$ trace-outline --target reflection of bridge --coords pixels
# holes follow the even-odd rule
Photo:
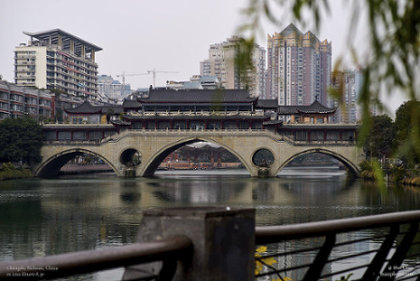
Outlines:
[[[46,134],[57,136],[55,140],[48,137],[41,151],[43,161],[34,169],[37,175],[42,177],[55,176],[65,163],[77,155],[84,153],[99,157],[111,167],[117,175],[121,176],[129,174],[139,176],[151,176],[164,158],[177,149],[182,146],[196,142],[203,141],[219,145],[235,155],[243,164],[252,176],[258,176],[261,169],[268,169],[268,176],[274,176],[286,165],[297,156],[316,152],[330,155],[339,160],[355,173],[358,174],[358,164],[363,157],[355,145],[355,126],[350,126],[325,124],[323,125],[285,125],[277,133],[267,130],[256,129],[240,130],[129,130],[124,130],[119,133],[113,132],[109,125],[88,126],[84,125],[47,125],[43,127]],[[255,160],[255,153],[262,150],[272,154],[274,159],[268,168],[259,167]]]

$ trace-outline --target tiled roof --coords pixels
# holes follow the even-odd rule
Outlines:
[[[161,89],[157,89],[155,90],[151,90],[148,97],[139,98],[139,102],[144,103],[213,103],[232,103],[253,102],[257,99],[250,97],[248,91],[244,90],[219,89],[213,90],[203,90],[199,89],[183,90]]]
[[[123,108],[137,108],[141,107],[141,104],[136,100],[131,100],[125,99],[123,102]]]
[[[211,115],[207,116],[197,115],[166,115],[168,116],[162,115],[151,115],[153,116],[147,115],[139,115],[135,116],[126,114],[128,115],[123,115],[123,119],[132,121],[139,120],[195,120],[248,120],[252,119],[257,120],[266,120],[268,116],[264,116],[234,115]]]
[[[124,112],[123,107],[120,105],[103,105],[105,106],[100,106],[102,111],[102,113],[107,114],[109,112],[113,114],[118,114]]]
[[[276,109],[278,107],[278,103],[277,99],[258,99],[256,107],[259,108],[269,108]]]
[[[65,109],[66,113],[81,114],[97,114],[101,113],[106,114],[109,112],[114,114],[118,114],[122,112],[123,112],[123,108],[119,105],[109,105],[95,106],[91,104],[86,100],[82,103],[78,107]]]
[[[305,105],[285,106],[280,106],[278,107],[278,111],[280,115],[288,115],[302,113],[310,114],[321,113],[321,114],[334,113],[336,110],[336,108],[329,108],[323,105],[316,100],[310,105]]]
[[[90,114],[101,113],[102,111],[103,110],[99,107],[92,106],[86,99],[83,103],[78,106],[74,108],[69,108],[64,110],[68,113],[73,113],[86,114]]]

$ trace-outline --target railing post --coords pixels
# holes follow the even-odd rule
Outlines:
[[[184,235],[190,238],[193,244],[192,254],[189,259],[179,263],[173,280],[204,281],[241,281],[254,280],[254,273],[255,263],[254,259],[255,247],[255,209],[231,209],[227,207],[199,207],[193,208],[155,209],[145,211],[142,223],[139,229],[137,241],[142,242],[165,238],[175,235]],[[151,272],[158,273],[161,269],[161,263],[150,264],[127,267],[122,280],[130,280],[145,276],[143,272]]]

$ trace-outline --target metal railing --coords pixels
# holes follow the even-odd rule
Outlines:
[[[404,280],[420,280],[420,240],[418,234],[419,230],[420,210],[336,220],[279,226],[255,227],[255,243],[258,247],[255,255],[255,277],[250,270],[248,279],[293,281],[302,280],[363,280],[367,281]],[[172,280],[177,272],[175,279],[180,281],[176,265],[183,263],[181,272],[189,272],[190,280],[201,280],[203,270],[200,266],[206,268],[206,273],[219,271],[224,273],[225,268],[236,269],[227,265],[240,260],[235,254],[250,257],[250,266],[254,266],[252,262],[254,243],[239,246],[248,252],[230,251],[228,243],[218,249],[219,243],[212,247],[199,247],[206,241],[220,241],[220,235],[224,230],[231,229],[224,234],[238,239],[241,234],[235,231],[231,224],[225,222],[215,227],[204,228],[212,234],[188,234],[191,239],[184,235],[179,235],[156,241],[137,243],[125,246],[35,258],[24,260],[0,262],[0,280],[42,279],[52,279],[116,268],[132,266],[125,273],[124,280]],[[191,233],[197,229],[197,218],[184,225],[185,229],[180,229],[180,222],[186,220],[184,215],[168,217],[161,213],[162,221],[169,222],[169,226],[177,225],[181,232]],[[210,263],[212,255],[221,250],[230,257],[218,265],[222,268],[214,268],[214,261]],[[218,212],[218,219],[232,220],[230,210]],[[162,263],[155,272],[145,265],[157,261]],[[253,237],[253,226],[245,237]],[[204,280],[223,280],[216,274],[214,278],[209,278]],[[241,277],[234,277],[225,280],[242,281]],[[240,221],[240,214],[234,220],[237,228]],[[242,222],[242,226],[249,224],[246,217]],[[162,225],[153,220],[149,225]],[[193,267],[190,261],[200,260]],[[159,236],[166,231],[161,229],[162,233],[153,233]],[[151,218],[160,213],[150,213]],[[214,220],[209,220],[209,225],[213,225]],[[227,229],[221,229],[222,224]],[[212,229],[218,229],[213,234]],[[207,221],[207,216],[202,217]]]
[[[177,261],[190,258],[191,256],[192,243],[190,239],[184,236],[176,236],[162,240],[144,243],[135,243],[130,245],[110,248],[77,252],[62,254],[53,256],[39,257],[30,259],[6,262],[0,262],[0,280],[20,280],[24,279],[39,280],[60,278],[75,275],[90,273],[103,270],[158,261],[163,261],[163,266],[159,272],[145,276],[145,280],[171,280],[176,270]]]
[[[256,227],[256,244],[265,246],[257,248],[256,261],[256,280],[364,280],[368,281],[379,280],[420,280],[420,242],[417,236],[420,218],[420,211],[403,212],[329,221],[279,226]]]

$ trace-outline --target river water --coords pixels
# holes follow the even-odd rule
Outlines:
[[[327,168],[286,168],[277,178],[261,179],[249,177],[246,171],[236,170],[157,172],[154,178],[138,178],[134,179],[118,178],[111,174],[102,174],[62,177],[55,179],[37,179],[8,181],[0,182],[0,261],[19,259],[128,244],[134,242],[143,210],[158,207],[207,206],[222,206],[256,208],[256,225],[274,225],[361,216],[404,210],[414,210],[420,207],[420,189],[394,187],[380,188],[356,180],[350,182],[342,170]],[[71,280],[118,280],[121,276],[123,268],[75,278]]]

